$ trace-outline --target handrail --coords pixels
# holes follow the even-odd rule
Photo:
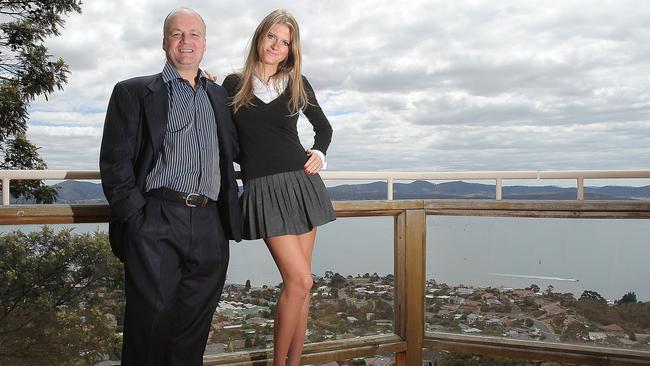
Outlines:
[[[649,352],[626,349],[621,349],[566,343],[554,343],[541,341],[519,340],[490,336],[480,336],[464,335],[442,332],[425,332],[424,347],[435,349],[442,349],[453,352],[476,353],[516,359],[525,358],[572,364],[620,366],[648,365],[650,359]]]
[[[567,170],[565,171],[466,171],[444,172],[414,172],[376,171],[372,172],[356,171],[321,171],[320,176],[326,180],[381,180],[387,182],[387,200],[393,200],[394,180],[443,180],[447,181],[458,180],[488,180],[495,181],[495,200],[502,200],[502,194],[503,180],[527,179],[542,180],[548,179],[563,180],[576,180],[577,196],[576,200],[584,201],[584,179],[650,179],[650,170]],[[100,179],[99,170],[0,170],[0,178],[4,187],[9,185],[11,180],[25,180],[29,179],[38,180],[87,179],[92,180]],[[9,190],[2,190],[2,205],[9,205]],[[242,178],[238,171],[237,178]]]
[[[650,365],[650,352],[601,347],[592,347],[563,343],[539,342],[424,331],[424,281],[426,270],[426,215],[496,216],[519,217],[610,218],[650,219],[650,201],[539,201],[523,200],[519,201],[467,200],[411,200],[383,201],[341,201],[333,202],[337,217],[386,216],[394,218],[395,257],[395,315],[394,334],[331,342],[323,342],[306,346],[303,361],[310,363],[395,352],[397,366],[413,366],[422,364],[422,347],[454,351],[498,355],[509,357],[595,365]],[[0,208],[0,224],[69,223],[96,222],[107,222],[110,212],[108,205],[104,204],[87,205],[16,205]],[[260,365],[270,363],[270,349],[205,357],[205,365],[241,364]]]

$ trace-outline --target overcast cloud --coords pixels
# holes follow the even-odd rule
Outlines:
[[[419,1],[397,2],[387,0],[349,1],[163,1],[86,0],[82,14],[69,17],[62,35],[47,42],[52,53],[67,60],[72,73],[65,90],[32,104],[29,133],[51,169],[98,169],[98,153],[106,107],[114,83],[130,77],[161,72],[164,61],[161,32],[163,18],[173,7],[188,6],[200,11],[206,22],[208,47],[202,66],[223,78],[242,64],[247,44],[256,24],[271,10],[284,7],[295,15],[300,23],[304,55],[304,73],[315,88],[320,103],[334,127],[334,138],[328,154],[330,170],[388,170],[392,171],[626,169],[647,169],[650,156],[650,45],[650,4],[646,1]],[[311,127],[303,118],[300,131],[305,145],[311,145]]]

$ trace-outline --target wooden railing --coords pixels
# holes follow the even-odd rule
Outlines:
[[[475,336],[437,332],[425,332],[423,344],[425,348],[441,349],[452,351],[491,355],[510,358],[546,361],[585,365],[650,365],[650,352],[563,343],[518,340],[498,337]],[[428,200],[422,202],[426,215],[453,216],[486,216],[509,217],[607,219],[650,219],[650,201],[522,201],[444,200]]]
[[[431,348],[526,359],[531,359],[594,365],[650,365],[650,352],[576,345],[560,343],[541,342],[424,331],[424,305],[426,242],[426,215],[580,218],[608,219],[621,218],[650,219],[650,201],[533,201],[459,200],[405,200],[401,201],[342,201],[333,203],[338,217],[394,216],[394,252],[395,302],[394,334],[309,344],[305,348],[303,363],[315,363],[395,352],[398,365],[418,366],[422,364],[422,348]],[[105,205],[15,205],[0,207],[0,224],[45,224],[107,222],[110,209]],[[228,353],[205,357],[204,365],[242,364],[259,365],[270,364],[271,350],[260,350],[247,352]]]
[[[422,348],[431,348],[517,358],[595,365],[650,365],[650,352],[545,342],[525,341],[501,338],[424,331],[424,305],[426,242],[426,215],[465,216],[535,217],[541,218],[650,219],[650,201],[583,201],[578,188],[578,201],[556,201],[500,200],[500,191],[496,192],[498,200],[433,200],[340,201],[333,204],[338,217],[392,216],[394,220],[394,241],[395,311],[393,335],[363,337],[358,339],[322,342],[306,345],[303,357],[303,363],[315,363],[395,352],[398,365],[422,366]],[[38,224],[91,223],[107,222],[110,212],[108,205],[9,205],[8,189],[3,191],[4,204],[0,209],[0,225]],[[496,179],[498,190],[502,179],[541,178],[541,172],[398,173],[378,173],[330,172],[321,174],[328,179],[387,179],[389,188],[388,197],[392,198],[392,180],[397,179],[411,180],[418,179],[448,180],[471,179]],[[45,171],[39,172],[0,171],[3,187],[7,187],[11,179],[99,179],[98,171]],[[204,365],[246,364],[257,365],[270,364],[271,350],[260,350],[208,356],[204,358]],[[650,171],[600,172],[545,172],[545,178],[577,179],[580,185],[584,178],[650,178]]]

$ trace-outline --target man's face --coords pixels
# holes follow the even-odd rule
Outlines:
[[[202,59],[205,49],[205,28],[202,21],[198,15],[190,12],[183,11],[173,15],[168,21],[163,40],[163,48],[166,54],[167,59],[179,72],[186,71],[196,72]]]

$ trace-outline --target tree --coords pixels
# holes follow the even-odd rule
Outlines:
[[[582,340],[587,339],[588,333],[588,327],[583,324],[579,322],[570,322],[567,326],[561,336],[561,340],[565,342],[574,342]]]
[[[547,287],[545,294],[548,296],[549,296],[553,294],[554,286],[549,284]]]
[[[467,353],[449,352],[439,363],[440,366],[479,366],[483,365],[488,366],[510,366],[524,363],[524,361],[517,360],[500,357],[483,355],[475,355]]]
[[[3,365],[66,364],[94,364],[108,355],[117,356],[119,341],[116,336],[117,318],[123,288],[121,263],[111,254],[107,233],[74,234],[69,230],[63,230],[57,233],[45,226],[40,232],[27,233],[17,232],[0,235],[0,356]]]
[[[608,324],[612,323],[611,315],[606,300],[597,292],[589,290],[585,290],[580,297],[576,306],[576,313],[583,316],[591,321],[599,322],[604,324]]]
[[[264,337],[260,336],[262,335],[257,334],[254,339],[253,341],[253,345],[258,348],[260,348],[264,347],[266,342],[265,341]]]
[[[392,274],[387,274],[384,278],[382,282],[386,285],[394,285],[394,275]]]
[[[392,304],[381,299],[379,299],[374,302],[374,309],[373,309],[379,319],[392,319],[394,315],[394,312]]]
[[[245,285],[245,290],[246,292],[250,291],[251,287],[251,283],[249,279],[247,279]]]
[[[48,167],[38,154],[38,148],[31,143],[26,136],[29,103],[40,95],[46,97],[56,89],[62,90],[69,73],[68,67],[61,58],[55,60],[48,52],[47,47],[43,43],[47,37],[60,35],[59,31],[64,25],[63,16],[73,12],[81,13],[81,0],[44,0],[28,1],[0,0],[0,38],[0,169],[44,169]],[[56,198],[56,190],[39,181],[30,181],[11,185],[10,190],[13,197],[19,197],[39,203],[52,203]]]
[[[637,298],[635,292],[629,292],[622,296],[622,297],[618,302],[617,300],[617,304],[633,304],[637,303]]]
[[[530,318],[526,318],[524,321],[524,325],[527,327],[533,327],[534,323],[534,321]]]
[[[341,275],[337,272],[332,276],[331,281],[330,283],[333,288],[340,288],[346,285],[346,279]]]
[[[579,299],[581,301],[589,300],[593,300],[600,303],[606,304],[606,299],[601,296],[598,292],[589,290],[584,290]]]
[[[370,276],[371,282],[376,282],[380,280],[380,276],[375,272]]]

